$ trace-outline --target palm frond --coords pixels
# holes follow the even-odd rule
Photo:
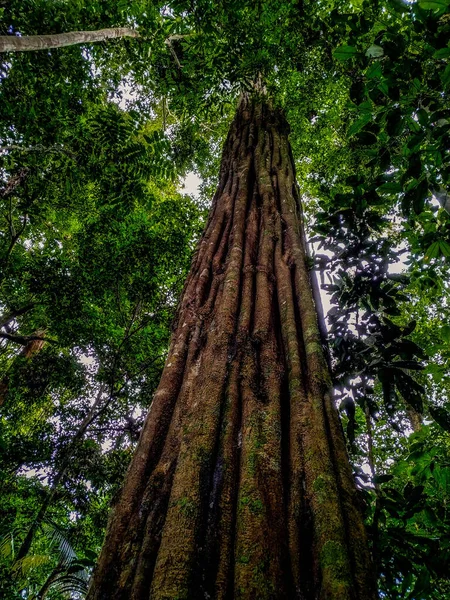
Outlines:
[[[15,561],[11,568],[12,575],[19,578],[26,579],[33,570],[51,562],[51,556],[47,554],[34,555],[27,555],[23,558],[17,561]]]

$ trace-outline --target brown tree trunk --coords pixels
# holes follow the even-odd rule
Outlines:
[[[406,410],[406,414],[412,428],[413,432],[417,432],[421,430],[422,426],[422,419],[421,415],[414,407],[407,403],[405,403]]]
[[[329,393],[330,380],[321,342],[308,273],[300,204],[284,116],[267,106],[244,98],[225,143],[219,183],[207,225],[187,279],[164,372],[119,499],[113,511],[101,555],[90,586],[87,600],[238,599],[284,599],[373,600],[375,595],[367,541],[338,416]]]
[[[40,338],[45,334],[45,330],[38,330],[35,335],[36,336],[34,340],[33,338],[34,336],[30,336],[32,339],[26,343],[20,353],[20,356],[30,360],[37,352],[38,354],[45,344],[45,340]],[[7,373],[1,381],[0,379],[0,406],[2,406],[7,396],[8,392],[8,377]]]
[[[91,31],[80,31],[57,34],[29,36],[0,36],[0,52],[35,51],[69,46],[79,44],[88,44],[116,38],[128,37],[139,38],[138,32],[130,28],[123,27],[121,28],[113,28]]]

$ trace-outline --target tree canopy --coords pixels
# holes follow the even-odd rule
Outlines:
[[[239,94],[259,82],[287,117],[312,254],[310,268],[316,271],[325,302],[327,335],[336,401],[340,407],[357,484],[366,507],[366,517],[382,598],[417,600],[449,597],[449,547],[450,313],[450,152],[450,3],[446,0],[285,0],[169,1],[12,0],[0,3],[0,35],[12,38],[131,27],[139,36],[0,55],[0,445],[1,451],[0,586],[5,598],[57,598],[82,593],[101,544],[109,506],[123,478],[164,363],[173,315],[218,175],[220,152]],[[197,197],[182,192],[183,178],[193,170],[203,180]]]

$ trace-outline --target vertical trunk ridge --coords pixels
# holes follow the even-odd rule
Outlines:
[[[220,179],[208,222],[183,292],[167,362],[120,497],[112,513],[102,553],[90,587],[88,600],[238,599],[367,600],[375,598],[367,542],[336,409],[329,394],[329,374],[322,347],[308,271],[302,217],[286,123],[282,115],[266,105],[243,98],[224,147]]]

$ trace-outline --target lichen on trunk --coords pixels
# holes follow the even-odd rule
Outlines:
[[[284,115],[265,102],[242,98],[224,148],[219,183],[206,229],[200,242],[182,296],[166,365],[120,497],[112,512],[102,552],[90,586],[88,600],[274,599],[367,600],[376,598],[367,541],[337,413],[329,393],[330,381],[319,332],[308,269],[301,208]]]

